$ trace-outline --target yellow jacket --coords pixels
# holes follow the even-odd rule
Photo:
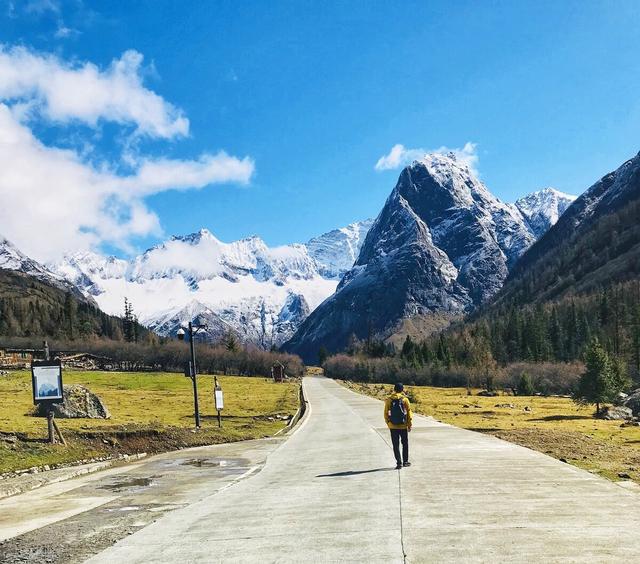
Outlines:
[[[412,427],[412,413],[409,400],[403,393],[394,392],[385,400],[384,411],[384,415],[385,421],[389,429],[407,429]],[[407,413],[407,420],[405,424],[393,424],[390,420],[390,416],[391,402],[396,398],[402,399]]]

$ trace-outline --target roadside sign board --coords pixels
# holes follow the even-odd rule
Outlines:
[[[64,395],[62,377],[62,368],[60,360],[54,361],[32,361],[32,387],[34,404],[43,403],[62,403],[64,400]]]
[[[224,404],[223,393],[222,389],[216,389],[214,390],[215,402],[215,406],[216,410],[220,411],[224,408]]]

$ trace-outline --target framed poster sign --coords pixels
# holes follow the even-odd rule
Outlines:
[[[224,408],[224,404],[223,393],[222,389],[218,388],[217,387],[214,391],[215,401],[215,406],[216,410],[220,411]]]
[[[54,361],[32,361],[32,383],[34,403],[62,403],[64,399],[61,362],[58,360]]]

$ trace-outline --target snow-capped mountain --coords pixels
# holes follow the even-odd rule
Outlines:
[[[70,292],[77,297],[85,298],[80,291],[63,277],[55,274],[43,265],[27,256],[23,253],[12,243],[7,239],[0,235],[0,269],[15,271],[31,276],[49,285],[53,286],[66,292]]]
[[[576,196],[570,195],[559,191],[553,188],[549,187],[530,194],[516,201],[515,205],[524,217],[536,238],[541,236],[553,225],[557,222],[559,218],[576,199]]]
[[[335,294],[312,312],[289,342],[284,345],[286,350],[300,354],[306,359],[315,359],[321,345],[333,352],[344,348],[351,334],[363,339],[372,334],[383,335],[404,319],[436,313],[459,313],[468,311],[492,297],[501,287],[510,269],[537,237],[516,205],[503,203],[491,193],[453,153],[445,154],[435,153],[426,155],[403,170],[395,187],[368,233],[355,265],[342,279]]]
[[[353,223],[343,228],[333,230],[318,237],[312,238],[306,245],[309,255],[316,261],[321,275],[333,279],[340,279],[354,264],[367,233],[373,223],[374,219],[370,219]]]
[[[89,252],[68,255],[49,266],[55,273],[81,288],[84,293],[93,297],[104,311],[114,314],[121,314],[125,296],[130,300],[141,322],[162,335],[173,335],[184,322],[197,318],[207,325],[213,340],[231,330],[243,339],[267,348],[285,342],[313,309],[334,292],[339,279],[352,265],[372,220],[367,220],[314,238],[309,243],[269,247],[257,236],[229,243],[222,242],[206,229],[186,236],[177,236],[128,261]]]
[[[292,343],[292,351],[316,354],[319,343],[338,349],[352,331],[361,337],[368,331],[383,332],[403,318],[434,312],[465,312],[496,294],[514,263],[536,239],[562,213],[569,196],[547,188],[508,205],[498,200],[454,155],[430,154],[406,168],[377,219],[358,222],[313,238],[308,243],[269,247],[257,236],[225,244],[205,229],[186,236],[177,236],[127,261],[90,252],[69,254],[48,267],[56,278],[66,280],[94,299],[106,313],[121,315],[125,296],[130,300],[141,322],[162,335],[172,335],[191,318],[208,325],[211,339],[217,339],[229,331],[265,348],[284,343],[302,326]]]
[[[640,197],[640,152],[637,155],[623,163],[619,168],[607,174],[590,187],[569,206],[559,219],[524,256],[512,273],[511,278],[516,278],[527,271],[532,272],[537,261],[551,255],[574,238],[580,237],[605,216],[623,208]],[[611,249],[610,257],[612,262],[617,253],[634,247],[633,237],[628,235],[628,239],[623,243]],[[621,259],[618,265],[610,266],[603,274],[607,277],[619,269],[630,273],[630,263]],[[581,268],[580,277],[587,277],[585,268]],[[622,229],[617,224],[615,230]],[[560,276],[567,273],[556,273]]]

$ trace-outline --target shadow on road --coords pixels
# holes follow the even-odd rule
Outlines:
[[[318,475],[315,477],[344,477],[377,472],[392,471],[396,469],[392,467],[388,468],[380,468],[365,470],[359,470],[338,472],[330,474],[324,474]]]

